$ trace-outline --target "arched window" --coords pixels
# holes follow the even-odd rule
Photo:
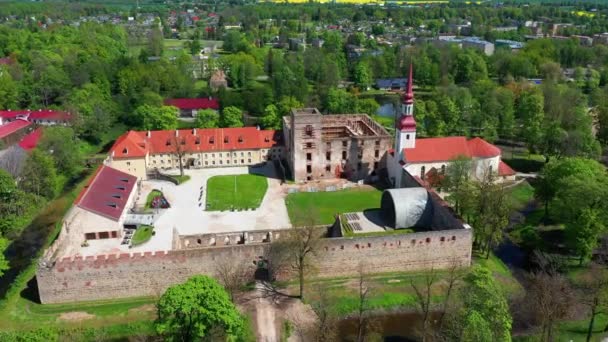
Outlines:
[[[420,174],[420,178],[424,180],[426,171],[425,166],[422,166],[421,169]]]

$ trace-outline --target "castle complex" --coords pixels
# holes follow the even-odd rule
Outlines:
[[[248,265],[253,275],[256,262],[265,258],[270,243],[289,235],[290,219],[269,220],[270,215],[287,217],[284,199],[292,189],[278,183],[276,175],[267,176],[269,187],[260,208],[243,212],[206,212],[203,195],[207,177],[237,171],[274,170],[274,163],[289,168],[296,183],[311,184],[343,178],[351,182],[373,181],[383,177],[394,187],[384,192],[381,203],[370,203],[368,207],[381,209],[339,214],[323,240],[315,262],[319,277],[355,276],[359,262],[365,262],[376,272],[391,272],[470,265],[473,232],[423,180],[431,175],[443,173],[453,159],[463,156],[473,159],[471,175],[478,178],[490,173],[503,178],[514,178],[514,172],[500,160],[500,150],[482,139],[461,137],[417,138],[411,69],[393,141],[387,131],[366,114],[323,115],[315,108],[294,109],[283,120],[283,131],[263,130],[254,127],[127,132],[117,139],[107,158],[64,219],[61,234],[41,260],[37,274],[40,297],[43,303],[53,303],[153,295],[196,274],[214,275],[216,261],[225,258]],[[153,225],[156,233],[147,244],[135,247],[125,244],[125,230],[142,224]],[[172,206],[152,212],[141,212],[136,209],[154,188],[162,190]],[[172,173],[183,168],[194,178],[180,186],[149,178],[152,173],[161,170]],[[414,233],[373,236],[357,234],[402,229],[412,229]]]

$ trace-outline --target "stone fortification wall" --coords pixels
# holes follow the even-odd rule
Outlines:
[[[268,243],[254,243],[191,249],[174,250],[166,252],[127,253],[86,257],[66,258],[53,261],[42,261],[37,272],[37,279],[41,303],[56,303],[142,296],[158,296],[169,286],[182,282],[196,274],[205,274],[214,275],[216,262],[225,258],[248,265],[251,273],[255,271],[255,262],[263,258],[269,245]],[[472,234],[471,229],[458,229],[441,231],[371,237],[335,238],[324,239],[315,263],[318,277],[356,276],[359,263],[363,263],[367,268],[375,273],[428,269],[432,267],[437,269],[449,267],[455,262],[462,266],[469,266],[471,258]]]

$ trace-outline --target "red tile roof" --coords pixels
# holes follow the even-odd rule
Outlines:
[[[31,123],[25,120],[15,120],[4,125],[0,126],[0,139],[8,136],[26,127],[31,125]]]
[[[150,131],[150,138],[147,131],[129,131],[117,139],[110,151],[114,159],[143,157],[147,154],[175,153],[175,142],[182,144],[184,151],[193,152],[225,151],[268,148],[281,144],[281,132],[273,130],[259,130],[254,127],[236,128],[195,129],[179,130],[176,138],[176,130]]]
[[[500,149],[480,138],[473,138],[467,142],[466,137],[442,137],[440,138],[420,138],[416,140],[415,148],[403,149],[405,162],[412,163],[449,161],[461,156],[472,158],[488,158],[502,155]]]
[[[516,172],[508,165],[503,161],[501,160],[499,164],[498,171],[499,176],[511,176],[516,174]]]
[[[14,119],[20,116],[28,117],[26,119],[32,121],[35,120],[45,120],[68,121],[71,119],[71,115],[68,112],[45,109],[39,110],[8,110],[0,111],[0,117],[7,119]]]
[[[467,141],[468,147],[472,157],[484,158],[488,158],[495,157],[501,155],[501,150],[497,147],[478,137],[476,137]]]
[[[107,166],[102,165],[96,172],[88,186],[82,191],[77,200],[76,205],[82,208],[115,221],[118,221],[120,217],[126,208],[127,202],[137,182],[137,177],[131,175],[117,170]]]
[[[415,132],[416,130],[416,122],[413,116],[409,115],[405,115],[399,120],[397,128],[401,131],[411,132]]]
[[[38,128],[32,132],[28,134],[20,141],[18,145],[23,149],[27,151],[34,149],[37,145],[42,135],[42,128]]]
[[[23,115],[27,115],[31,112],[28,110],[3,110],[5,111],[0,111],[0,117],[2,117],[4,119],[14,119],[18,116]]]
[[[219,109],[219,100],[212,98],[177,98],[175,99],[168,99],[164,101],[166,105],[174,106],[180,109],[186,110],[199,109],[215,109],[215,110]]]

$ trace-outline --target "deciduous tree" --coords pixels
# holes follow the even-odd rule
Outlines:
[[[215,128],[219,127],[220,120],[220,116],[218,112],[210,109],[198,111],[195,121],[196,127],[201,128]]]
[[[217,340],[221,339],[235,340],[244,334],[244,323],[243,319],[234,305],[230,300],[228,293],[214,279],[207,276],[198,275],[191,278],[184,283],[172,286],[163,294],[158,303],[158,319],[155,325],[156,331],[170,341],[191,341],[203,339]]]
[[[69,177],[75,176],[82,166],[83,158],[79,146],[80,140],[77,138],[73,129],[69,127],[64,127],[57,126],[45,128],[38,146],[39,149],[50,154],[53,159],[58,171],[63,174]]]
[[[137,128],[144,130],[163,130],[176,129],[178,125],[178,110],[176,107],[168,106],[155,107],[148,105],[142,105],[135,110],[132,116],[137,124]]]
[[[55,166],[52,158],[47,154],[35,148],[31,153],[26,162],[23,169],[19,186],[23,191],[27,192],[50,199],[54,197],[57,193],[58,180],[57,178]]]
[[[241,110],[236,107],[231,106],[223,109],[222,113],[220,117],[220,127],[243,127],[242,114]]]

